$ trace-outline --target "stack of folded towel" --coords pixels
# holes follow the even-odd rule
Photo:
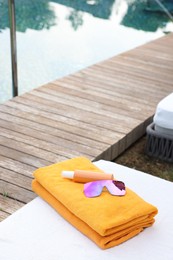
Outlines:
[[[61,172],[65,170],[68,171],[81,170],[102,171],[86,158],[82,157],[78,157],[38,169],[34,173],[34,178],[32,185],[33,190],[56,210],[59,214],[76,228],[97,244],[100,248],[105,249],[115,246],[133,237],[141,232],[145,228],[151,226],[154,222],[154,217],[157,213],[157,208],[145,201],[132,191],[126,187],[126,195],[121,197],[117,196],[112,196],[109,192],[104,192],[98,197],[92,198],[88,198],[83,194],[84,184],[82,183],[78,183],[62,177]]]

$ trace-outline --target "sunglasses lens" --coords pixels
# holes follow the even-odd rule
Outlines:
[[[113,180],[114,185],[121,190],[125,190],[125,184],[121,181],[119,181]]]
[[[109,184],[108,182],[106,186],[109,191],[112,195],[122,196],[125,195],[126,191],[125,190],[125,184],[123,182],[119,181],[112,180],[114,181],[110,181]]]
[[[93,181],[95,182],[91,182],[84,184],[84,192],[85,196],[90,198],[92,197],[96,197],[100,195],[102,191],[102,185],[100,185],[99,181]]]
[[[99,181],[95,181],[84,184],[84,192],[85,196],[90,198],[92,197],[96,197],[100,195],[105,186],[110,193],[110,194],[118,196],[122,196],[125,195],[126,191],[125,189],[125,185],[124,183],[120,181],[110,180],[101,180]]]

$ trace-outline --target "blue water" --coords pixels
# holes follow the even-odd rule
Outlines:
[[[147,0],[109,0],[80,0],[76,1],[58,0],[54,1],[40,0],[35,1],[29,0],[16,0],[17,40],[18,76],[19,95],[46,83],[75,72],[86,67],[136,47],[152,40],[160,37],[166,33],[173,31],[173,25],[168,16],[157,10],[157,5],[152,6],[147,4]],[[10,38],[8,14],[8,0],[0,0],[0,99],[0,103],[4,102],[12,97],[11,61],[10,46]]]

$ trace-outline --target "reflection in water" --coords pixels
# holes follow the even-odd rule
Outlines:
[[[76,30],[83,22],[82,16],[82,12],[87,12],[91,14],[96,17],[104,19],[109,19],[111,12],[113,4],[115,0],[98,0],[94,1],[88,0],[78,0],[74,1],[70,0],[55,0],[51,1],[47,0],[36,0],[38,1],[30,0],[15,0],[16,14],[16,26],[17,31],[21,32],[25,32],[28,28],[36,30],[48,29],[55,24],[55,16],[54,11],[50,9],[49,3],[52,2],[58,3],[70,7],[69,12],[68,18],[71,22],[72,27]],[[9,28],[8,9],[8,0],[0,0],[0,30],[4,29]]]
[[[28,28],[36,30],[48,29],[52,26],[55,25],[55,18],[54,11],[50,9],[48,0],[36,0],[38,1],[30,0],[16,0],[15,2],[16,14],[16,30],[20,32],[25,32]],[[8,1],[6,0],[0,0],[0,31],[3,29],[9,28],[8,7]]]
[[[170,22],[170,17],[164,12],[163,8],[160,7],[155,0],[149,1],[143,0],[139,0],[137,1],[133,1],[130,3],[129,1],[127,12],[123,19],[122,18],[121,24],[125,26],[134,28],[138,30],[148,31],[153,32],[157,31],[158,28],[163,29],[165,28],[167,23]],[[169,8],[171,7],[170,5]]]
[[[118,8],[124,1],[128,7],[127,11],[122,20],[120,24],[140,30],[149,31],[153,32],[160,28],[164,28],[166,24],[170,21],[170,18],[163,12],[162,7],[158,5],[156,0],[105,0],[78,0],[74,1],[70,0],[53,0],[53,2],[67,6],[69,9],[69,14],[67,18],[71,23],[72,29],[77,30],[83,23],[83,12],[86,12],[96,17],[104,19],[108,19],[112,16],[113,8],[114,4],[117,3],[117,8],[116,12],[119,12]],[[49,3],[49,0],[39,0],[35,1],[29,0],[16,0],[16,26],[17,31],[21,32],[25,32],[28,28],[36,30],[49,29],[56,24],[56,20],[54,10],[51,10]],[[9,28],[8,9],[8,0],[0,0],[0,32],[4,29]],[[173,0],[159,0],[169,11],[173,11]],[[154,13],[150,14],[152,10]]]
[[[18,66],[19,94],[23,93],[48,82],[75,72],[93,64],[109,58],[116,55],[162,36],[164,30],[171,30],[168,16],[163,12],[156,10],[156,6],[151,4],[154,0],[53,0],[15,0],[16,7],[17,29],[17,44]],[[0,103],[11,97],[11,76],[9,27],[8,10],[8,0],[0,0],[0,55],[2,62],[0,64]],[[165,3],[170,0],[159,0]]]
[[[72,10],[68,16],[67,15],[67,19],[71,22],[72,28],[76,31],[80,25],[81,26],[83,23],[83,18],[82,18],[83,16],[81,12],[76,10]]]
[[[53,2],[59,3],[72,8],[78,11],[86,12],[96,17],[104,19],[109,19],[109,18],[111,14],[113,5],[116,1],[114,0],[93,0],[74,0],[76,1],[68,0],[54,0]]]
[[[168,10],[169,12],[173,12],[173,1],[171,0],[147,0],[148,9],[151,11],[156,12],[154,11],[164,12],[164,9]]]

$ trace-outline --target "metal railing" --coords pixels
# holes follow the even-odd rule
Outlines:
[[[18,83],[17,66],[17,55],[16,38],[16,26],[15,9],[15,4],[14,0],[8,0],[9,12],[10,28],[10,32],[11,50],[11,56],[12,74],[12,91],[13,97],[18,95]]]

